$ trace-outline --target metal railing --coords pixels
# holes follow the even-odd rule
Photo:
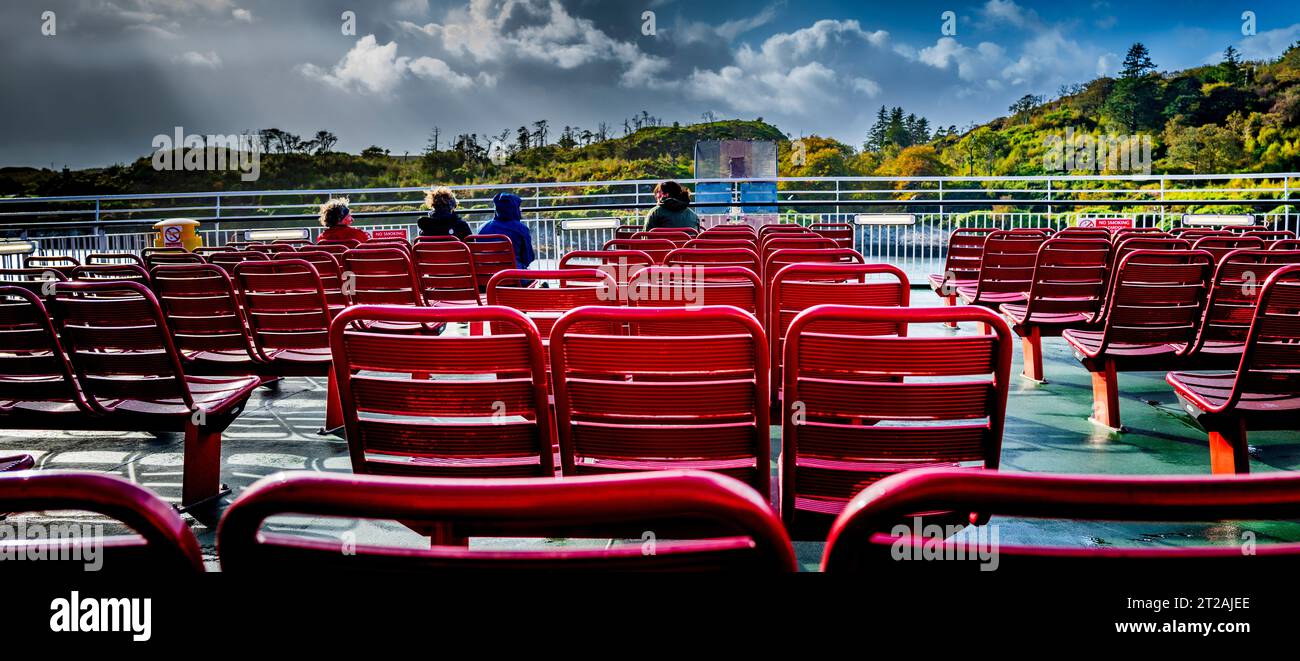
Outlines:
[[[949,232],[956,227],[1061,227],[1088,217],[1120,216],[1133,218],[1138,226],[1173,226],[1188,211],[1248,211],[1271,228],[1297,230],[1300,218],[1291,198],[1300,183],[1300,172],[1232,175],[1113,175],[981,177],[778,177],[776,203],[743,201],[740,184],[758,180],[709,179],[681,180],[686,186],[727,184],[732,200],[694,204],[706,225],[744,218],[750,222],[849,223],[855,226],[855,245],[869,259],[897,264],[915,281],[941,268]],[[404,229],[413,237],[426,189],[422,187],[169,193],[31,198],[0,198],[0,235],[31,240],[41,255],[64,254],[80,258],[92,252],[134,252],[152,244],[155,221],[179,216],[200,220],[203,245],[221,245],[241,238],[247,229],[303,227],[317,233],[314,207],[330,197],[347,196],[362,229]],[[492,194],[513,191],[524,199],[525,225],[532,231],[539,261],[552,262],[570,250],[601,248],[619,222],[634,223],[654,204],[653,188],[657,181],[634,180],[451,186],[460,198],[460,211],[475,230],[490,218]],[[913,213],[917,221],[910,225],[871,225],[872,213]],[[22,255],[3,255],[0,261],[6,268],[20,264]],[[774,209],[776,213],[744,214],[744,206]]]

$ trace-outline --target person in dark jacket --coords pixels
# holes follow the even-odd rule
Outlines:
[[[522,220],[521,206],[523,202],[518,195],[511,193],[498,193],[493,199],[496,214],[493,219],[480,228],[478,235],[500,234],[509,237],[512,242],[518,268],[525,269],[534,261],[535,255],[531,233]]]
[[[690,192],[675,181],[666,181],[656,185],[654,190],[657,206],[648,213],[645,230],[680,227],[699,229],[700,221],[697,215],[689,208],[690,200]]]
[[[351,226],[353,219],[348,206],[349,202],[348,198],[332,198],[320,207],[319,216],[320,223],[326,228],[318,237],[316,241],[353,240],[363,243],[369,240],[369,233]]]
[[[459,240],[463,241],[472,234],[471,228],[456,212],[457,200],[454,194],[449,188],[439,187],[426,192],[425,205],[432,210],[426,216],[418,221],[421,236],[436,236],[455,235]]]

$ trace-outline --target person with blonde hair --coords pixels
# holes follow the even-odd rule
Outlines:
[[[456,213],[457,199],[452,191],[446,187],[436,187],[426,192],[425,205],[430,209],[429,213],[418,221],[421,236],[440,236],[453,235],[462,241],[472,234],[470,226]]]
[[[348,198],[333,198],[320,206],[319,215],[320,224],[326,228],[318,237],[317,242],[328,241],[352,240],[364,243],[370,239],[369,233],[351,226],[353,219],[348,206],[349,202]]]

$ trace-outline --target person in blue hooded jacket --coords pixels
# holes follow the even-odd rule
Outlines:
[[[518,195],[511,193],[498,193],[493,199],[495,210],[495,217],[480,228],[479,235],[499,234],[509,237],[512,242],[518,268],[525,269],[534,261],[535,255],[531,232],[522,221],[521,209],[522,201]]]

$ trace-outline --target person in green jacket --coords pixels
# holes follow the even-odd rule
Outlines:
[[[658,205],[648,213],[645,229],[649,230],[657,228],[693,228],[698,230],[700,226],[700,221],[697,215],[689,208],[690,200],[690,192],[675,181],[666,181],[656,185],[654,192]]]

